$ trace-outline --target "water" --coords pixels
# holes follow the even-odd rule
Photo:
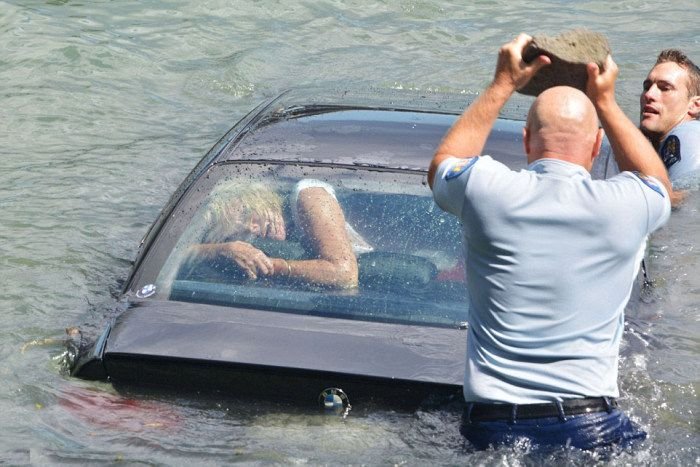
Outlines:
[[[295,408],[198,395],[116,394],[109,385],[73,380],[60,372],[64,327],[99,321],[127,272],[139,242],[171,192],[216,139],[259,101],[289,87],[312,84],[328,88],[361,87],[469,92],[481,89],[491,78],[497,47],[521,31],[551,33],[581,25],[608,34],[620,72],[618,98],[628,115],[635,117],[640,83],[662,47],[679,46],[700,62],[698,0],[655,2],[624,0],[618,2],[522,1],[366,1],[102,1],[0,1],[0,123],[0,269],[2,325],[0,335],[0,462],[44,464],[116,462],[177,465],[234,463],[273,464],[433,464],[531,465],[543,462],[585,465],[602,461],[585,454],[559,453],[544,459],[531,456],[525,446],[477,454],[466,453],[457,429],[458,416],[454,411],[425,409],[404,414],[377,407],[354,410],[346,420],[324,417]],[[696,191],[652,242],[650,271],[658,283],[653,295],[629,313],[619,380],[629,414],[650,432],[650,439],[637,451],[614,458],[612,464],[687,465],[700,463],[698,405],[700,278],[700,197]]]

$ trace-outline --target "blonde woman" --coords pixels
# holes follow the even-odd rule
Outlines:
[[[307,282],[313,284],[344,288],[356,287],[358,282],[357,252],[372,250],[345,221],[343,212],[330,185],[316,180],[302,180],[295,187],[290,200],[290,206],[295,228],[300,230],[299,235],[312,250],[313,258],[300,260],[270,257],[247,241],[254,237],[281,240],[286,240],[288,225],[284,218],[282,199],[277,193],[261,184],[223,183],[212,192],[205,216],[209,229],[202,244],[193,247],[199,257],[225,257],[239,266],[250,280],[255,280],[261,277],[280,277]]]

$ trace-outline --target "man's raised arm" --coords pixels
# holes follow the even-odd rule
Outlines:
[[[517,38],[501,47],[499,53],[494,79],[484,91],[465,111],[444,137],[431,162],[428,174],[428,181],[432,189],[434,175],[441,162],[448,157],[471,157],[480,155],[484,147],[487,138],[502,108],[515,91],[525,85],[542,67],[551,63],[550,59],[543,55],[528,64],[522,60],[522,51],[533,38],[525,34],[520,34]]]

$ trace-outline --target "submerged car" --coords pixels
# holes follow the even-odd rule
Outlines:
[[[169,388],[210,388],[233,394],[342,406],[369,398],[414,405],[430,397],[460,396],[464,373],[468,303],[460,222],[442,211],[434,204],[425,174],[434,150],[465,104],[466,96],[391,96],[380,101],[343,94],[323,100],[288,92],[262,103],[233,127],[200,162],[180,186],[145,237],[122,296],[128,307],[109,323],[96,341],[82,346],[71,373],[79,378],[108,380],[116,384],[156,385]],[[294,197],[300,183],[329,185],[360,248],[354,249],[358,274],[357,285],[340,287],[313,281],[248,274],[243,266],[225,255],[198,255],[200,245],[241,241],[286,264],[317,258],[319,253],[301,235],[295,235]],[[236,234],[220,224],[225,216],[211,214],[223,206],[241,206],[240,198],[226,198],[231,190],[249,192],[262,186],[281,200],[286,235]],[[508,108],[489,137],[485,152],[515,169],[525,167],[522,145],[523,107]],[[607,144],[595,168],[595,177],[605,177],[611,151]]]

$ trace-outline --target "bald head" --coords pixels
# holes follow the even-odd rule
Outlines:
[[[575,88],[563,86],[558,86],[546,90],[540,94],[530,108],[524,133],[525,146],[529,163],[541,158],[553,158],[563,160],[581,165],[590,170],[593,160],[599,151],[602,140],[602,130],[599,130],[597,116],[594,106],[586,95]]]

